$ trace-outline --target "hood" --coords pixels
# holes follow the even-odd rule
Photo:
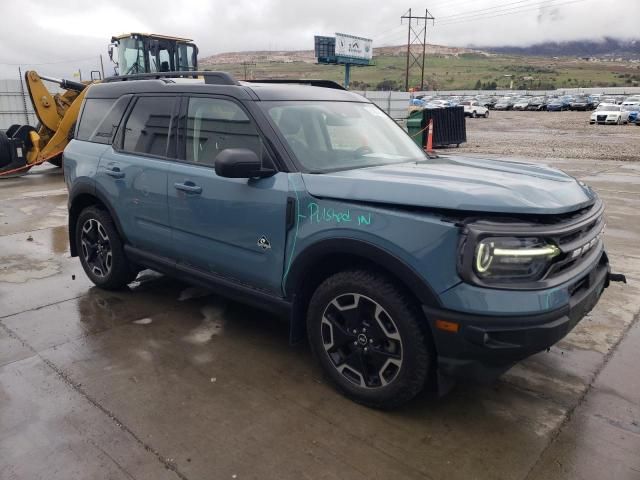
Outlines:
[[[471,157],[450,156],[437,158],[420,163],[411,163],[365,168],[322,174],[303,174],[303,179],[309,193],[314,196],[348,201],[367,202],[397,205],[482,212],[532,214],[554,214],[570,212],[592,204],[596,198],[593,191],[565,173],[545,166],[509,161],[501,161]]]

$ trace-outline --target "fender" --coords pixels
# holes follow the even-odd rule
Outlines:
[[[68,228],[69,236],[70,252],[72,257],[78,256],[75,238],[75,230],[77,217],[84,205],[78,206],[78,198],[84,195],[92,197],[98,201],[94,203],[98,203],[105,207],[113,220],[117,230],[121,238],[125,244],[127,243],[119,220],[105,194],[98,188],[93,180],[86,179],[78,179],[69,193],[68,207],[69,213]]]
[[[363,259],[378,266],[391,274],[404,284],[415,296],[421,304],[437,309],[441,304],[436,293],[427,282],[402,260],[390,252],[370,242],[348,238],[331,238],[313,243],[298,254],[285,280],[284,290],[285,298],[292,302],[290,325],[290,343],[296,343],[304,339],[306,322],[305,304],[308,300],[303,291],[304,280],[319,266],[326,266],[330,264],[332,256],[345,255],[357,259]]]

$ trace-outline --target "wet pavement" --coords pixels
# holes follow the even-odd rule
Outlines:
[[[145,271],[125,292],[99,291],[87,280],[77,259],[69,258],[66,229],[66,198],[60,170],[43,166],[23,178],[0,181],[0,479],[272,479],[556,479],[640,479],[640,221],[640,163],[546,159],[596,187],[607,204],[607,242],[614,271],[627,273],[628,285],[612,284],[594,311],[556,346],[519,364],[492,386],[459,385],[442,400],[425,394],[398,412],[368,410],[343,398],[325,383],[306,346],[289,347],[287,324],[265,313],[220,298],[209,292]]]

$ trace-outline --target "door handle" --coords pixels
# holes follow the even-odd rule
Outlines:
[[[174,183],[174,187],[178,190],[184,191],[188,193],[195,194],[201,194],[202,192],[202,187],[196,185],[191,182],[188,182],[184,183]]]
[[[119,179],[123,178],[125,177],[125,173],[121,171],[119,167],[115,166],[106,169],[106,174],[114,178]]]

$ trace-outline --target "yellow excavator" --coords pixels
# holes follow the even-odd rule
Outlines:
[[[79,82],[43,76],[34,71],[26,71],[25,80],[32,105],[39,123],[36,127],[29,125],[13,125],[4,132],[0,131],[0,178],[26,174],[31,167],[48,161],[58,166],[62,166],[62,152],[73,136],[78,115],[88,85],[100,81],[100,78],[87,82]],[[152,34],[130,33],[112,37],[108,52],[110,58],[116,67],[116,74],[129,75],[148,73],[198,71],[197,46],[189,39]],[[45,82],[57,84],[61,91],[53,94],[46,86]],[[114,51],[117,47],[117,59],[114,59]]]

